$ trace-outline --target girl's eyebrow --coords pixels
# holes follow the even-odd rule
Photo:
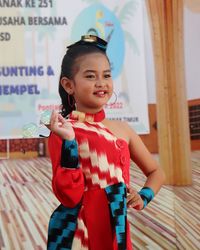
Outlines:
[[[96,73],[98,71],[94,70],[85,70],[84,73]],[[106,73],[110,73],[112,71],[109,69],[105,70],[102,72]]]

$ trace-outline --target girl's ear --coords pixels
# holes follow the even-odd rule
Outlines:
[[[71,79],[70,81],[70,79],[66,77],[62,77],[60,81],[60,82],[62,86],[69,95],[72,95],[74,92],[74,85],[72,81]]]

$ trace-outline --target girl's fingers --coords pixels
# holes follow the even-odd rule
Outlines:
[[[140,210],[142,209],[144,204],[143,205],[143,200],[142,200],[140,195],[138,194],[136,190],[130,187],[128,188],[127,189],[128,193],[127,198],[127,206],[129,207],[133,207],[135,209]]]
[[[138,195],[137,191],[131,188],[128,188],[127,191],[128,195],[127,196],[127,201],[131,199],[131,197],[137,196]]]
[[[53,110],[50,120],[50,125],[51,129],[53,129],[57,126],[58,122],[58,114],[54,111]]]
[[[68,122],[66,120],[62,115],[54,111],[53,111],[51,115],[50,122],[50,124],[49,129],[53,132],[55,133],[63,139],[65,139],[69,140],[74,139],[75,136],[74,131],[71,124]]]
[[[137,191],[131,187],[128,187],[127,190],[127,192],[133,194],[131,193],[135,193],[136,195]]]
[[[131,201],[135,201],[139,199],[141,197],[137,194],[129,194],[127,197],[127,202]]]
[[[132,205],[138,202],[139,200],[140,202],[140,198],[138,197],[131,197],[131,199],[130,197],[128,201],[127,199],[127,204],[130,205]]]
[[[51,118],[50,117],[50,122],[53,122],[55,119],[56,114],[55,111],[52,111]]]
[[[143,205],[143,201],[140,197],[137,199],[133,199],[129,200],[129,202],[127,204],[128,207],[131,207],[139,210],[142,209],[144,204]]]
[[[61,114],[58,114],[58,121],[63,123],[67,121],[66,120]]]

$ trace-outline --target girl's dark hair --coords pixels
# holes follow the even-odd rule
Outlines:
[[[75,101],[73,96],[68,94],[62,86],[61,83],[61,79],[62,77],[66,77],[70,79],[73,79],[74,75],[75,75],[78,62],[77,57],[78,59],[81,55],[82,56],[94,53],[100,53],[106,56],[108,60],[109,61],[108,57],[107,57],[106,52],[96,46],[92,45],[87,45],[83,44],[85,45],[75,45],[69,48],[63,58],[61,68],[61,72],[59,82],[59,94],[61,98],[62,106],[62,108],[61,113],[63,117],[65,117],[74,110],[75,110]]]

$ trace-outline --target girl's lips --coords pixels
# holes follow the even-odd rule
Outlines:
[[[104,97],[107,93],[107,91],[101,91],[103,90],[94,92],[94,96],[95,95],[99,97]]]
[[[94,94],[98,94],[99,93],[103,94],[104,92],[104,94],[108,92],[105,90],[97,90],[99,91],[95,91]]]

